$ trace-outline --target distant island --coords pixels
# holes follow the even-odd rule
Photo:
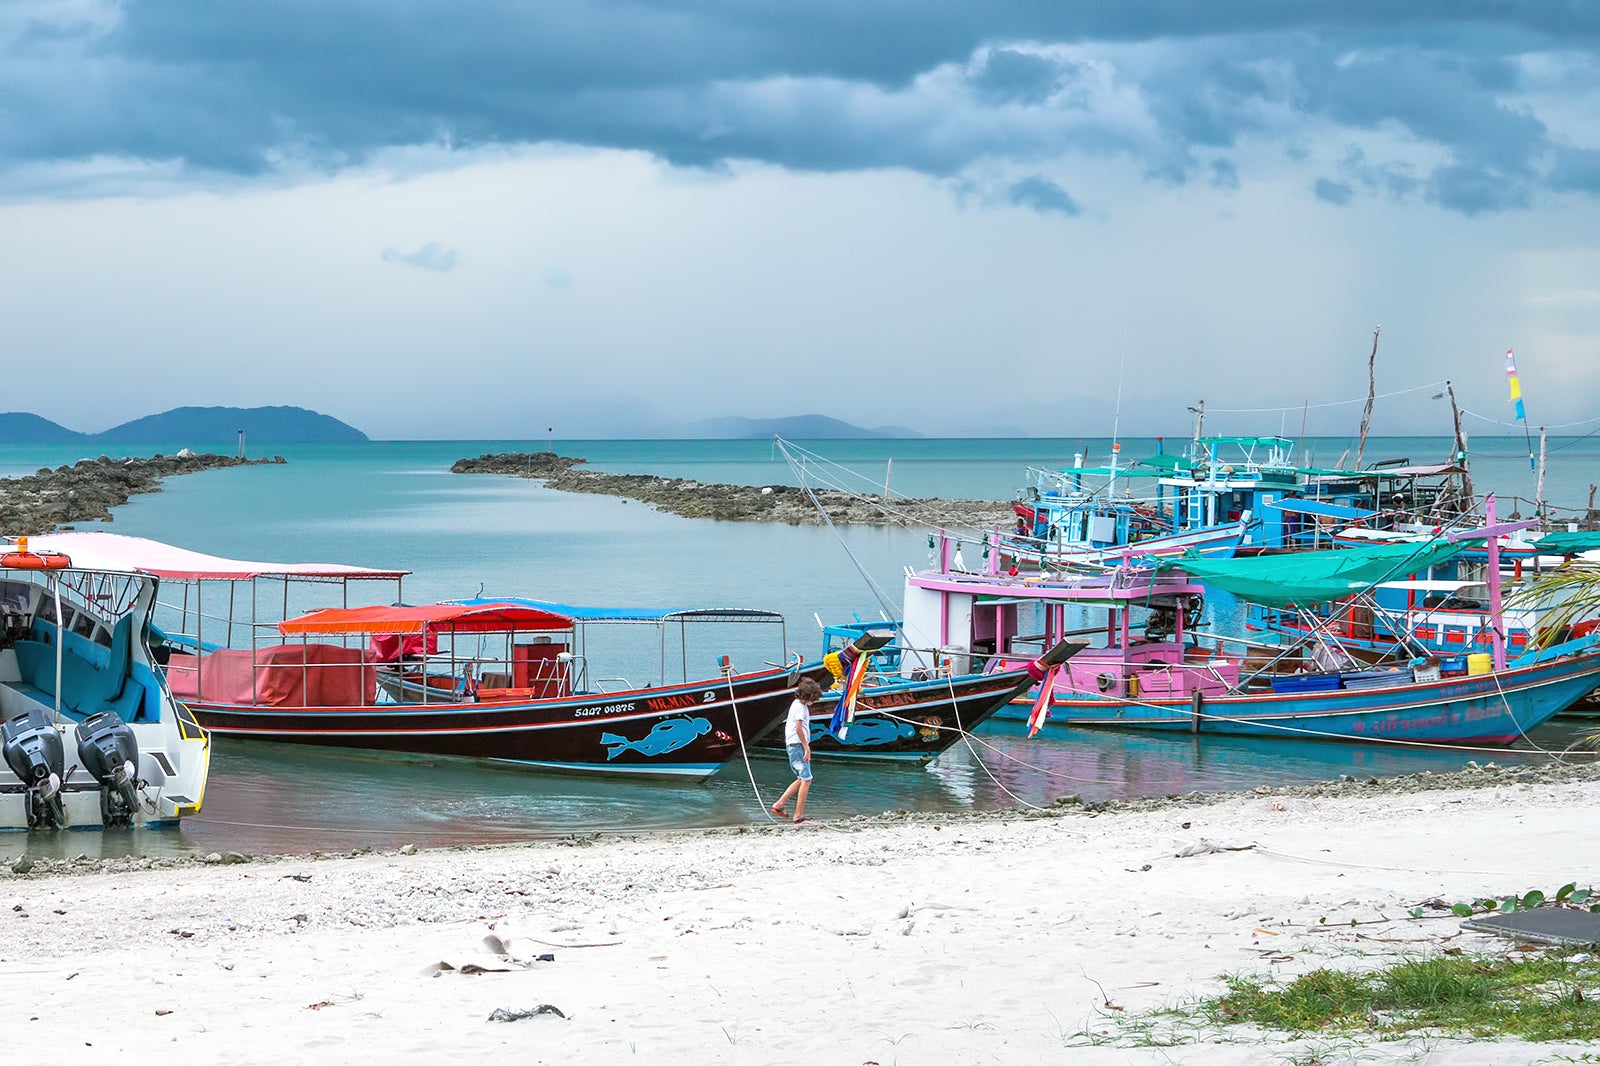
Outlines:
[[[82,433],[31,413],[13,412],[0,414],[0,439],[21,444],[86,443],[144,444],[235,444],[239,430],[244,430],[247,444],[353,442],[368,441],[366,434],[332,416],[295,406],[249,407],[182,407],[127,422],[98,433]]]
[[[864,428],[827,416],[812,414],[768,419],[752,419],[740,417],[722,417],[694,423],[690,428],[691,436],[709,439],[747,439],[777,436],[794,439],[915,438],[923,435],[907,428],[895,426]]]

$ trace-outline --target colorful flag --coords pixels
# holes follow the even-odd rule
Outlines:
[[[830,724],[830,731],[841,740],[845,739],[849,723],[853,722],[857,698],[865,680],[871,654],[862,654],[851,664],[845,680],[843,690]]]
[[[1528,440],[1530,469],[1536,469],[1536,461],[1532,452],[1531,435],[1528,430],[1522,390],[1516,367],[1513,349],[1508,349],[1506,353],[1505,369],[1509,388],[1509,401],[1514,404],[1515,418],[1524,423],[1525,436]]]
[[[1028,718],[1028,737],[1034,737],[1049,716],[1052,694],[1060,667],[1055,665],[1047,670],[1040,684],[1039,694]]]

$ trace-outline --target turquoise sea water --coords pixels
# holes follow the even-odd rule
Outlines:
[[[237,558],[345,562],[413,570],[403,589],[408,602],[505,593],[592,604],[760,607],[784,613],[787,650],[817,655],[818,623],[897,612],[903,568],[928,562],[926,527],[844,529],[688,520],[607,497],[557,493],[520,478],[448,473],[454,459],[491,452],[544,449],[540,441],[416,442],[280,446],[285,465],[223,470],[170,479],[161,493],[136,497],[104,528]],[[169,834],[72,833],[27,841],[31,850],[75,854],[86,849],[294,851],[499,840],[588,831],[642,831],[738,823],[762,817],[751,790],[751,774],[769,799],[787,781],[782,763],[734,764],[705,786],[599,781],[428,760],[401,761],[222,740],[202,815]],[[813,813],[826,818],[894,809],[937,811],[1051,802],[1063,794],[1127,797],[1460,766],[1471,754],[1332,744],[1173,738],[1055,732],[1031,743],[1010,726],[988,726],[974,751],[958,747],[930,768],[820,768]],[[806,442],[808,471],[868,491],[892,467],[891,488],[903,495],[1008,499],[1026,484],[1027,466],[1067,466],[1080,448],[1089,464],[1106,461],[1109,441],[1028,440],[886,440]],[[795,473],[769,441],[562,441],[554,447],[602,469],[759,486],[795,482]],[[1600,467],[1600,438],[1552,438],[1546,497],[1558,506],[1583,507]],[[1473,462],[1478,487],[1526,499],[1534,492],[1521,439],[1476,441]],[[716,633],[690,643],[691,673],[712,673],[716,656],[730,650],[741,669],[780,659],[785,650],[772,632],[750,639]],[[0,447],[0,477],[83,458],[81,447]],[[1436,462],[1449,452],[1447,439],[1389,438],[1370,441],[1365,455]],[[1315,461],[1332,463],[1350,441],[1311,441]],[[615,674],[637,680],[656,668],[642,661],[616,663]],[[1134,459],[1154,450],[1154,441],[1131,440],[1121,454]],[[1572,731],[1564,725],[1534,739],[1556,746]],[[373,590],[372,603],[392,600],[393,585]]]

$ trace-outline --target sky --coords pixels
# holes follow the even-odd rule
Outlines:
[[[51,372],[0,403],[91,432],[172,406],[297,404],[330,413],[381,439],[667,436],[700,419],[818,414],[938,436],[1185,433],[1200,399],[1216,432],[1347,434],[1359,424],[1377,328],[1375,433],[1449,433],[1448,379],[1475,435],[1512,432],[1504,353],[1514,348],[1529,422],[1569,434],[1600,427],[1600,4],[1503,0],[1055,0],[1048,2],[669,0],[263,0],[206,7],[176,0],[0,0],[0,319],[8,362]]]

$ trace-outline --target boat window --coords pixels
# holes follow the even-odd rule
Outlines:
[[[95,643],[105,647],[110,648],[112,644],[112,636],[111,631],[108,627],[101,625],[96,628],[92,638]]]
[[[36,620],[54,625],[56,606],[53,595],[46,593],[41,596],[35,615]]]
[[[85,610],[77,612],[70,625],[70,631],[84,638],[91,638],[95,627],[95,618]]]
[[[5,581],[0,583],[0,613],[12,615],[27,615],[33,585],[23,582]]]

